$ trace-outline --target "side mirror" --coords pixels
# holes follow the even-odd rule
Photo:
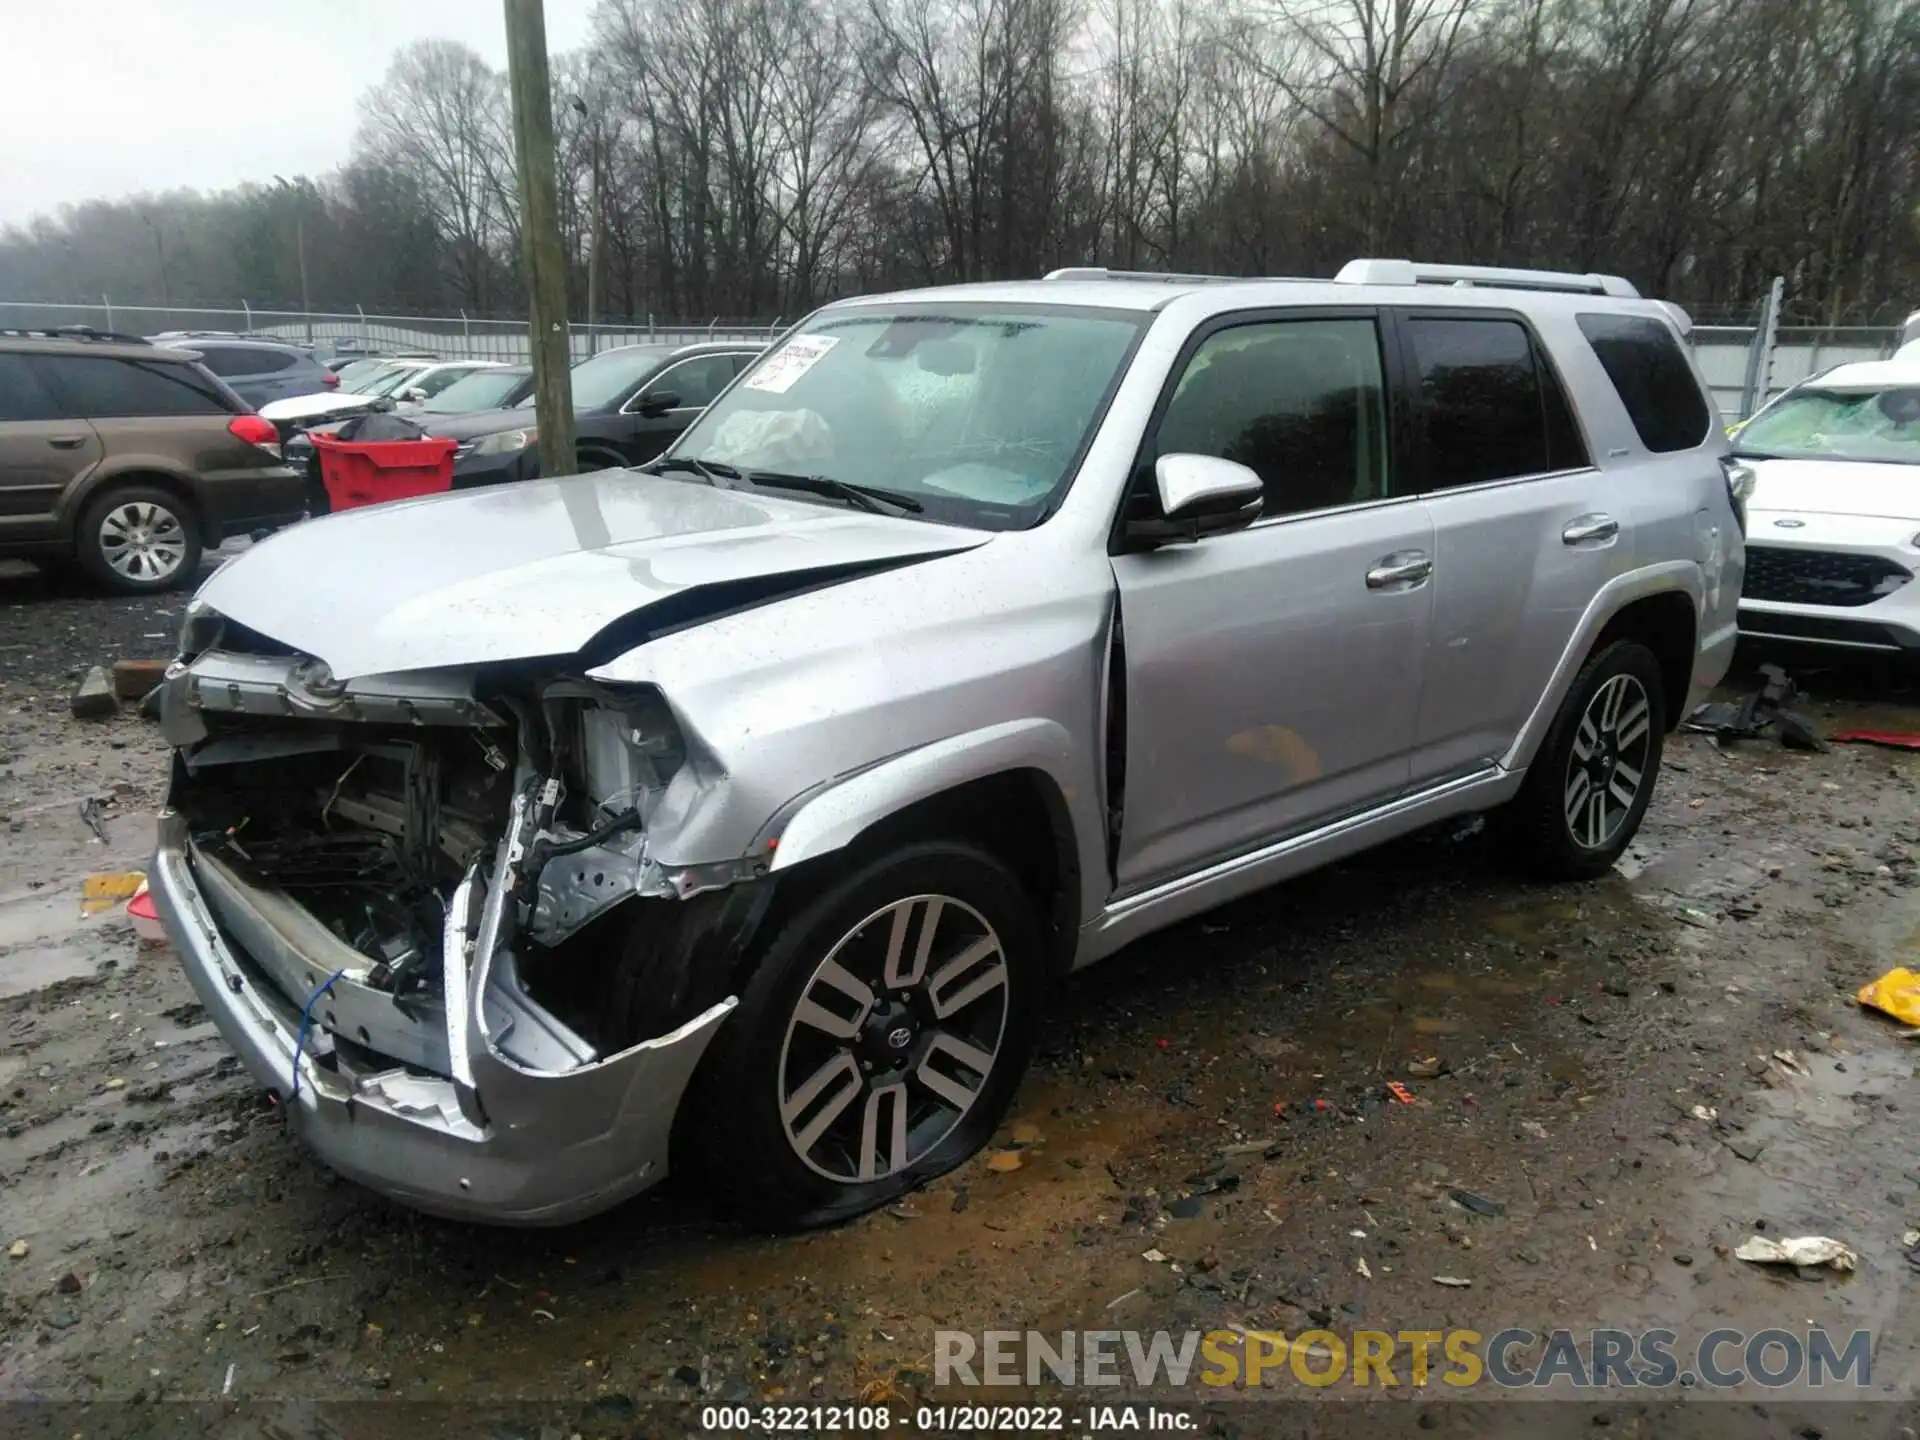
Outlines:
[[[430,397],[422,387],[409,387],[402,392],[400,398],[404,401],[414,403],[422,403]]]
[[[637,413],[643,416],[652,417],[663,415],[681,405],[681,397],[676,393],[668,391],[643,392],[637,403]]]
[[[1155,465],[1155,481],[1161,516],[1131,523],[1128,528],[1129,537],[1153,545],[1196,541],[1206,536],[1226,533],[1246,527],[1259,517],[1264,499],[1264,485],[1259,475],[1248,467],[1223,458],[1196,454],[1179,453],[1160,456]]]

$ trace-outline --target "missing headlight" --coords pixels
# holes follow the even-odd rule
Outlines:
[[[598,689],[575,710],[573,746],[581,792],[592,804],[594,825],[631,810],[638,812],[643,826],[686,758],[684,739],[664,698],[650,686],[622,690]]]

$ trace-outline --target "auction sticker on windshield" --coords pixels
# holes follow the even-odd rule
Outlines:
[[[780,394],[786,393],[838,343],[838,337],[800,336],[791,340],[763,362],[744,383],[744,388]]]

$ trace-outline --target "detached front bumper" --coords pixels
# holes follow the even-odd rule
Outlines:
[[[508,1026],[537,1027],[543,1017],[492,970],[488,937],[497,933],[471,876],[449,918],[444,1047],[454,1079],[397,1062],[369,1067],[364,1050],[332,1043],[365,993],[348,990],[317,998],[304,1052],[296,1046],[305,995],[290,996],[270,978],[312,961],[296,953],[264,892],[252,892],[227,878],[209,886],[181,815],[164,813],[150,883],[161,916],[196,993],[254,1078],[277,1095],[295,1131],[332,1169],[410,1206],[449,1218],[518,1225],[558,1225],[605,1210],[665,1177],[671,1124],[691,1074],[735,998],[723,1000],[667,1035],[565,1069],[535,1070],[509,1059],[492,1042]],[[233,937],[244,930],[267,955],[250,955]],[[495,878],[505,878],[508,847],[502,845]]]

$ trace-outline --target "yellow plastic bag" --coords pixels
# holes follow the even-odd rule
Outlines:
[[[88,915],[96,914],[128,899],[138,891],[146,877],[141,871],[95,873],[84,877],[82,884],[82,913]]]
[[[1856,997],[1861,1005],[1879,1010],[1910,1026],[1920,1027],[1920,975],[1903,967],[1898,967],[1863,987]]]

